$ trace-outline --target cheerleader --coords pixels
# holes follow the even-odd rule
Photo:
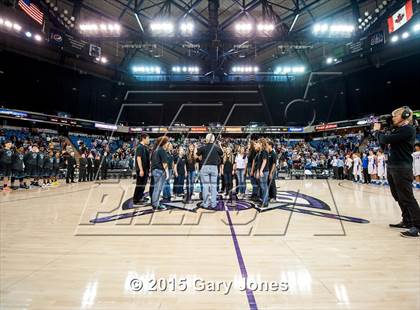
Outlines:
[[[377,176],[377,159],[373,151],[371,151],[373,150],[369,151],[368,160],[368,174],[370,175],[370,179],[372,180],[376,180]]]
[[[357,182],[362,182],[362,162],[358,154],[354,152],[353,157],[353,173],[354,181]]]
[[[377,154],[377,171],[379,182],[379,184],[384,184],[384,183],[386,179],[386,165],[385,156],[381,150],[379,150]]]

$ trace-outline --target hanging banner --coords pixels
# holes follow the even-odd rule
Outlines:
[[[412,0],[408,0],[404,6],[391,16],[388,19],[388,27],[389,33],[391,33],[397,30],[407,23],[413,16],[413,9]]]
[[[66,52],[83,56],[93,58],[97,58],[101,57],[101,47],[95,45],[83,40],[81,40],[69,34],[60,31],[55,29],[51,29],[49,39],[50,37],[50,43],[55,46],[61,48]]]

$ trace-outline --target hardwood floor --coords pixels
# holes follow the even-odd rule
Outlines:
[[[0,194],[0,309],[276,309],[393,309],[420,309],[420,241],[401,238],[398,230],[388,228],[388,224],[400,221],[400,212],[387,187],[360,185],[345,181],[308,180],[278,181],[278,194],[283,201],[276,203],[284,208],[259,213],[249,204],[243,203],[244,210],[237,212],[233,207],[216,212],[200,209],[195,212],[177,209],[153,213],[146,212],[149,208],[121,210],[121,205],[129,199],[135,186],[127,180],[102,184],[85,183],[53,188]],[[260,283],[274,281],[288,286],[286,291],[240,291],[243,278]],[[134,279],[144,282],[140,292],[132,289]],[[152,292],[154,279],[161,279],[162,288]],[[228,293],[221,284],[218,289],[211,286],[218,283],[231,284]],[[92,224],[93,219],[107,219],[107,222]],[[204,282],[207,286],[205,291],[196,286]],[[130,215],[125,218],[115,219],[116,214]],[[312,196],[325,204],[310,202]],[[420,199],[420,190],[415,190],[416,199]],[[168,287],[163,291],[164,281]]]

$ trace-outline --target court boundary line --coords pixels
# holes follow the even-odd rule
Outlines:
[[[343,185],[346,183],[342,182],[340,182],[339,181],[338,186],[344,189],[346,189],[352,191],[356,191],[370,194],[383,195],[390,197],[394,197],[392,195],[385,193],[376,193],[372,191],[368,191],[357,189],[350,188],[346,186]],[[369,185],[367,184],[362,184],[365,185]],[[351,182],[353,181],[348,181]]]
[[[6,201],[0,201],[0,204],[4,204],[14,202],[29,200],[34,199],[47,198],[65,195],[66,194],[71,194],[84,191],[91,190],[91,188],[84,188],[86,189],[81,189],[73,191],[67,192],[63,192],[52,194],[53,195],[34,197],[30,197],[12,200]],[[96,188],[100,187],[101,183],[100,184],[96,183],[97,186],[94,187]]]

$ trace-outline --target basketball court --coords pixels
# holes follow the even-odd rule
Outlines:
[[[420,52],[420,0],[1,0],[0,5],[0,223],[0,310],[172,310],[420,310],[420,127],[419,92]]]
[[[134,184],[127,180],[122,181],[91,184],[80,184],[48,190],[35,190],[2,198],[0,207],[1,225],[1,299],[3,309],[170,309],[418,309],[420,296],[419,267],[420,245],[417,240],[402,239],[396,231],[388,228],[388,224],[398,220],[400,213],[387,188],[354,184],[348,181],[322,180],[297,180],[277,181],[279,203],[270,204],[271,211],[258,212],[247,199],[235,201],[219,201],[218,212],[198,208],[193,212],[181,209],[182,205],[190,209],[198,207],[174,202],[168,203],[168,210],[149,214],[148,207],[122,210],[134,189]],[[259,284],[275,282],[280,286],[262,287],[250,285],[249,290],[242,290],[243,279]],[[418,190],[415,198],[420,198]]]

